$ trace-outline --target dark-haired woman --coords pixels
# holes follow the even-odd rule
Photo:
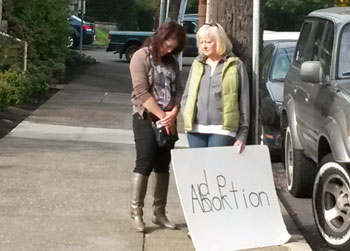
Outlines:
[[[143,220],[143,215],[144,199],[146,194],[148,179],[152,171],[154,171],[154,188],[153,213],[152,222],[163,227],[171,229],[175,229],[176,225],[169,221],[165,213],[169,180],[170,151],[174,146],[164,148],[158,147],[152,127],[151,121],[155,121],[165,127],[168,134],[173,134],[176,130],[176,118],[179,111],[181,97],[183,92],[183,87],[180,80],[179,67],[176,57],[184,48],[186,40],[186,35],[182,27],[175,22],[171,21],[159,26],[154,35],[147,40],[142,48],[135,52],[130,63],[130,70],[133,88],[132,96],[133,108],[133,127],[136,149],[136,165],[133,172],[132,183],[133,188],[132,192],[131,211],[132,225],[134,229],[141,232],[145,232],[145,224]]]

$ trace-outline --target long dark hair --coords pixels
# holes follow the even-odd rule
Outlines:
[[[173,55],[177,56],[185,47],[186,43],[186,34],[182,26],[174,21],[170,21],[164,23],[158,27],[154,34],[145,41],[143,46],[151,46],[151,53],[153,60],[159,63],[163,60],[166,60],[169,56]],[[160,49],[164,42],[173,37],[178,41],[178,45],[171,53],[166,55],[162,58],[160,55]]]

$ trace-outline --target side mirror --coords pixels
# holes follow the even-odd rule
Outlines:
[[[326,82],[325,74],[324,73],[322,67],[321,62],[317,61],[307,61],[301,64],[301,80],[304,82],[308,82],[317,84],[321,84]]]

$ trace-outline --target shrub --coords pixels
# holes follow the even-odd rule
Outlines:
[[[6,106],[11,103],[14,102],[14,103],[18,103],[23,100],[25,95],[27,86],[24,84],[25,80],[25,75],[19,72],[10,70],[0,74],[0,102],[1,106]]]
[[[3,0],[4,16],[8,21],[8,33],[12,36],[28,42],[28,71],[22,74],[24,47],[23,42],[18,42],[13,39],[0,36],[0,106],[4,107],[10,104],[19,104],[32,101],[33,98],[37,98],[46,93],[49,88],[51,83],[55,83],[64,79],[65,69],[65,63],[68,52],[68,37],[71,31],[68,21],[68,0],[7,0]]]
[[[25,73],[11,70],[4,72],[0,74],[0,107],[4,107],[10,104],[23,104],[21,103],[31,102],[31,100],[46,94],[49,88],[49,82],[46,75],[41,72],[32,70]]]

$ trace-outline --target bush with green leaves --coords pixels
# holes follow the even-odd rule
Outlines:
[[[13,36],[28,42],[29,46],[28,51],[30,61],[35,64],[38,61],[44,61],[52,59],[64,62],[68,49],[67,50],[68,37],[70,34],[70,27],[68,21],[68,0],[25,0],[4,0],[5,15],[8,22],[8,33]]]
[[[45,94],[49,88],[48,80],[46,75],[44,73],[36,71],[28,72],[24,73],[17,71],[10,70],[0,73],[0,107],[4,107],[10,104],[19,104],[29,102],[33,99],[41,96]]]
[[[264,29],[279,31],[299,31],[306,15],[312,11],[318,9],[326,8],[334,6],[335,2],[334,0],[271,0],[265,0],[265,8],[264,17],[265,21],[264,25],[265,25]]]
[[[68,10],[68,0],[3,0],[4,13],[4,17],[8,22],[8,33],[12,38],[0,36],[0,105],[4,106],[13,103],[17,104],[30,101],[31,99],[46,93],[52,81],[56,82],[64,78],[65,64],[68,52],[67,44],[71,29],[68,20],[69,15]],[[28,43],[28,72],[22,73],[24,59],[24,42],[18,42],[13,38],[17,38]]]

